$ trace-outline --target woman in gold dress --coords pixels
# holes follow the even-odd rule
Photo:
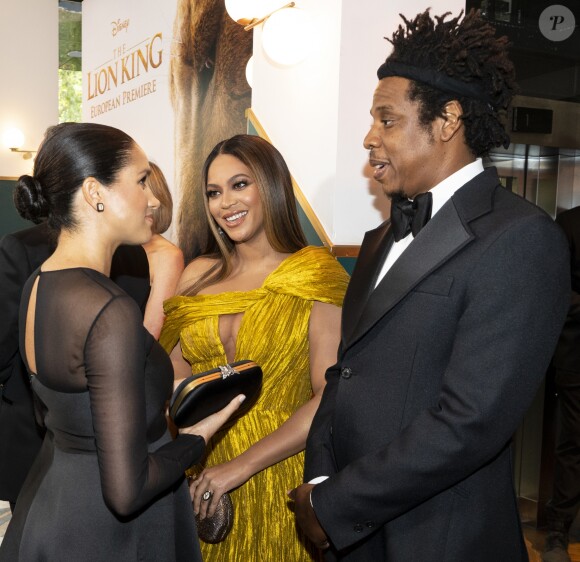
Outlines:
[[[166,321],[159,341],[171,353],[177,379],[233,361],[249,358],[261,365],[264,375],[261,396],[251,410],[227,430],[214,437],[203,470],[192,483],[191,491],[195,510],[202,516],[212,514],[223,492],[231,491],[235,512],[233,531],[221,544],[201,544],[204,561],[310,561],[312,548],[297,532],[292,511],[288,507],[287,491],[302,478],[305,440],[324,387],[326,369],[335,362],[340,335],[340,309],[349,276],[325,248],[308,246],[299,224],[289,171],[279,151],[257,136],[239,135],[218,144],[207,158],[203,170],[204,204],[209,243],[203,254],[186,267],[178,286],[178,295],[165,302]]]

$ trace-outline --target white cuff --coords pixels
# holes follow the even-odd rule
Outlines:
[[[324,481],[330,477],[326,476],[319,476],[312,479],[307,483],[309,484],[313,484],[315,485],[320,483]],[[313,509],[314,509],[311,496],[312,490],[309,495],[310,504]]]

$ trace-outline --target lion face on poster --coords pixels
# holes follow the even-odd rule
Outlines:
[[[207,155],[218,142],[239,133],[247,132],[245,112],[250,105],[251,90],[245,76],[246,65],[252,53],[252,32],[247,32],[230,18],[225,10],[224,0],[178,0],[176,18],[174,24],[174,41],[170,69],[170,91],[175,123],[176,185],[181,197],[178,215],[178,241],[187,263],[197,256],[205,245],[206,232],[196,226],[203,224],[200,215],[204,211],[199,199],[204,196],[200,187],[202,165]]]

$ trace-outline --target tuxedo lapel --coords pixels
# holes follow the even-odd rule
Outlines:
[[[495,189],[502,189],[495,167],[490,167],[461,187],[427,224],[394,264],[375,289],[376,280],[393,242],[389,221],[374,230],[367,233],[344,301],[342,333],[342,350],[344,351],[368,331],[421,281],[472,240],[474,236],[467,226],[470,222],[491,211]]]
[[[343,342],[345,350],[369,330],[423,279],[471,240],[473,236],[463,224],[452,201],[448,201],[432,220],[428,223],[386,274],[377,287],[363,303],[359,301],[362,308],[356,325],[345,328]],[[378,271],[384,260],[378,260],[372,280],[371,287],[376,281]],[[353,320],[356,314],[350,313]]]
[[[363,309],[374,287],[381,268],[394,240],[390,230],[390,222],[386,221],[379,227],[366,233],[361,248],[351,279],[348,286],[344,301],[342,317],[342,339],[347,341],[358,322]]]

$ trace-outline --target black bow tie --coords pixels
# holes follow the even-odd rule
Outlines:
[[[403,196],[397,195],[393,196],[391,202],[391,222],[393,234],[396,242],[404,238],[411,232],[415,238],[419,232],[431,218],[432,202],[432,196],[431,191],[417,195],[412,201]]]

